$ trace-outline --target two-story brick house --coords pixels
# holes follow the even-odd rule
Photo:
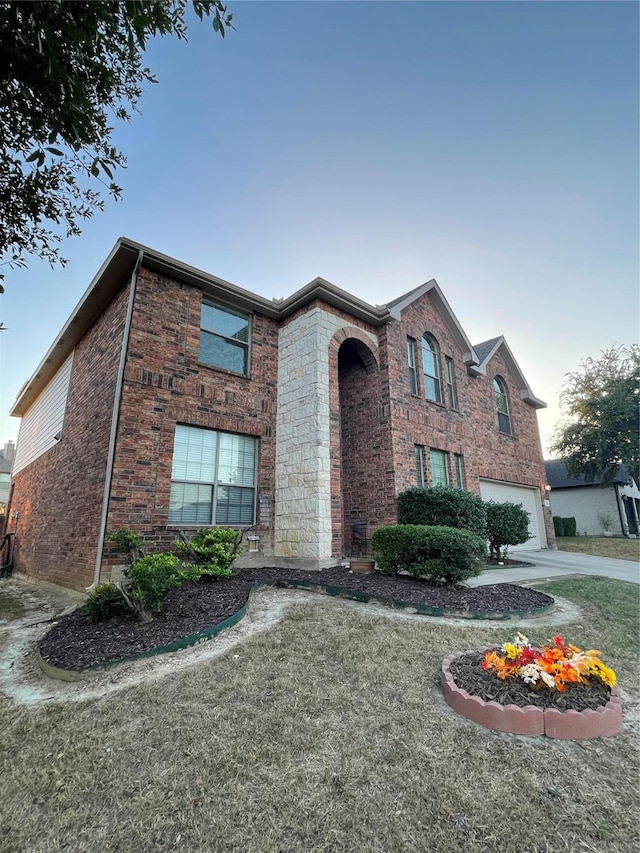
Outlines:
[[[268,300],[126,239],[120,238],[31,379],[23,387],[11,413],[22,418],[9,505],[10,528],[16,531],[15,569],[32,576],[81,590],[110,575],[110,551],[104,535],[116,528],[129,526],[144,536],[147,546],[165,547],[176,538],[177,530],[223,523],[247,529],[252,536],[244,561],[315,567],[334,564],[352,551],[352,522],[365,520],[371,527],[396,521],[396,495],[411,485],[448,483],[495,499],[520,501],[531,514],[531,548],[554,544],[550,513],[543,505],[545,475],[535,410],[545,405],[532,394],[503,337],[473,347],[434,280],[383,306],[372,306],[319,278],[284,300]]]

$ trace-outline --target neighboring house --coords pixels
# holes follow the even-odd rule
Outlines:
[[[12,466],[15,453],[15,444],[11,441],[7,441],[0,452],[0,511],[4,511],[8,500]]]
[[[180,530],[216,523],[245,528],[250,537],[242,562],[317,567],[331,565],[353,552],[353,524],[368,522],[368,530],[396,521],[396,496],[410,485],[452,484],[494,499],[522,502],[531,517],[532,548],[554,545],[551,517],[542,500],[545,477],[535,410],[546,405],[534,396],[502,336],[473,347],[434,279],[384,306],[371,306],[319,277],[286,299],[268,300],[131,241],[120,238],[31,379],[22,388],[11,413],[22,418],[16,454],[10,512],[16,535],[16,570],[79,590],[109,576],[116,559],[104,533],[127,526],[142,534],[149,548],[170,546]]]
[[[568,474],[564,463],[560,460],[547,460],[545,464],[547,480],[551,487],[550,500],[553,515],[564,517],[575,517],[577,533],[581,535],[602,535],[605,529],[603,521],[607,516],[610,520],[609,530],[614,534],[637,535],[639,531],[638,518],[640,514],[640,490],[625,466],[619,466],[611,486],[601,488],[599,478],[588,482],[583,476],[574,477]]]

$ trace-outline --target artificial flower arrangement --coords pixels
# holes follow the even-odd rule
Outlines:
[[[539,649],[532,647],[527,637],[519,632],[513,643],[504,643],[500,650],[493,650],[486,653],[481,665],[484,670],[493,670],[500,679],[519,678],[536,688],[555,690],[563,693],[566,689],[566,684],[573,683],[589,686],[592,678],[596,678],[611,689],[616,682],[615,672],[604,664],[600,657],[602,653],[595,649],[584,651],[573,645],[567,644],[561,636],[557,635],[546,645]]]

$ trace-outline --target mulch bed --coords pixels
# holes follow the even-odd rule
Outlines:
[[[497,615],[512,611],[536,612],[553,604],[553,598],[537,591],[510,584],[487,585],[474,588],[440,586],[429,582],[402,576],[392,577],[379,574],[355,574],[340,565],[320,572],[276,568],[240,569],[231,579],[187,584],[168,594],[161,612],[150,623],[142,623],[131,615],[118,616],[101,623],[90,623],[79,610],[60,619],[40,641],[40,653],[45,661],[56,667],[79,670],[119,660],[172,642],[215,625],[237,612],[245,603],[254,580],[285,587],[288,581],[305,581],[364,593],[373,598],[400,600],[408,604],[439,608],[451,613],[469,613],[479,611]]]
[[[483,670],[481,664],[485,652],[475,651],[460,656],[451,663],[450,670],[456,685],[470,694],[503,705],[516,705],[520,707],[531,705],[545,709],[554,708],[560,711],[572,710],[581,711],[589,709],[595,710],[600,707],[606,705],[610,697],[610,688],[596,680],[589,686],[570,683],[566,685],[566,692],[544,689],[536,689],[520,679],[501,680],[492,672]]]

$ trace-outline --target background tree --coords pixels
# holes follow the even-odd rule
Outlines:
[[[557,427],[551,450],[563,459],[569,473],[573,475],[584,475],[589,481],[599,476],[604,486],[612,482],[618,464],[625,464],[634,478],[639,482],[640,464],[640,349],[636,344],[628,347],[614,347],[604,351],[598,359],[589,358],[581,364],[582,371],[567,374],[560,401],[569,416]]]
[[[157,82],[151,71],[141,64],[148,37],[168,34],[186,40],[185,15],[190,4],[198,18],[211,17],[214,30],[223,37],[232,20],[221,0],[135,0],[131,2],[65,2],[58,0],[39,2],[0,2],[0,281],[4,278],[1,266],[24,267],[29,254],[65,265],[59,252],[62,239],[80,234],[80,222],[104,207],[104,193],[119,198],[121,190],[113,180],[115,170],[125,164],[125,156],[110,143],[114,120],[128,120],[138,104],[144,84]]]

